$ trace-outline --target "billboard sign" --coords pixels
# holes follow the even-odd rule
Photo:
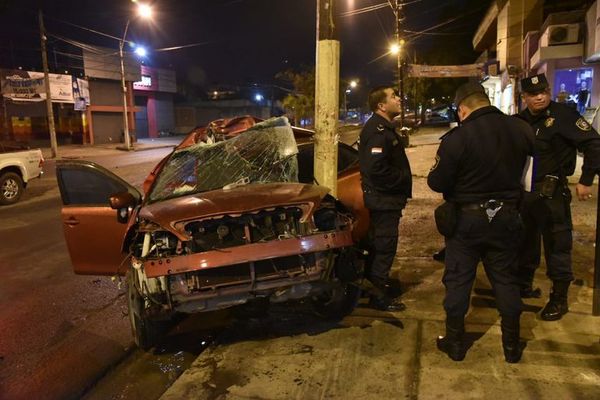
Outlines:
[[[408,76],[416,78],[451,78],[474,77],[480,78],[483,76],[484,64],[453,65],[425,65],[409,64],[407,67]]]
[[[89,86],[88,81],[83,79],[73,77],[73,89],[74,105],[74,109],[78,111],[85,111],[86,107],[90,105],[90,101]]]
[[[24,101],[33,102],[46,100],[45,82],[43,73],[39,72],[16,70],[0,70],[0,80],[1,90],[3,97],[16,101]],[[64,103],[73,103],[72,79],[70,75],[56,74],[49,74],[50,88],[51,98],[53,102]]]

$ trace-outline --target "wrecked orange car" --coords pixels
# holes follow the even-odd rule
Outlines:
[[[339,187],[337,199],[328,194],[327,188],[314,184],[312,175],[314,147],[311,140],[297,140],[285,117],[262,122],[254,121],[229,139],[210,144],[188,138],[152,171],[144,195],[114,174],[91,161],[69,160],[57,163],[57,174],[63,205],[61,212],[66,240],[75,272],[81,274],[127,275],[129,315],[136,344],[145,349],[152,347],[160,335],[160,324],[177,313],[196,313],[231,307],[258,299],[280,302],[296,299],[310,299],[318,313],[331,316],[350,311],[356,302],[359,290],[353,283],[362,273],[358,244],[366,233],[368,215],[362,203],[357,151],[340,143],[339,152]]]

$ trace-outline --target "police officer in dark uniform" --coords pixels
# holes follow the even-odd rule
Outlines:
[[[577,150],[583,152],[584,158],[581,177],[575,189],[579,200],[587,200],[592,197],[591,188],[595,174],[600,170],[600,135],[574,110],[564,105],[551,101],[550,89],[545,74],[540,74],[521,80],[522,98],[527,107],[519,115],[532,126],[535,133],[535,157],[530,171],[532,190],[525,194],[521,210],[526,229],[524,242],[520,254],[520,262],[521,293],[524,298],[541,296],[541,290],[532,288],[534,273],[540,262],[540,239],[543,238],[548,277],[552,280],[553,286],[549,301],[541,312],[541,319],[549,321],[558,320],[568,311],[567,298],[568,289],[573,277],[571,262],[572,236],[572,225],[570,207],[571,193],[568,187],[567,177],[574,174]]]
[[[402,211],[412,194],[412,176],[408,160],[399,137],[395,132],[392,121],[401,111],[400,99],[391,87],[381,86],[370,91],[368,102],[373,114],[361,131],[359,142],[359,155],[363,194],[365,205],[370,210],[370,231],[371,245],[369,261],[367,268],[367,279],[385,295],[371,296],[371,305],[379,309],[391,311],[404,310],[404,305],[393,298],[391,291],[394,285],[389,278],[389,272],[394,260],[397,248],[399,223]]]
[[[444,195],[446,203],[436,209],[436,223],[446,242],[445,268],[443,282],[446,288],[444,303],[446,314],[446,335],[437,339],[438,348],[455,361],[462,361],[467,353],[463,342],[464,328],[464,318],[469,308],[470,296],[478,264],[481,259],[493,289],[501,318],[502,338],[505,360],[511,363],[520,361],[522,350],[519,334],[522,305],[517,278],[519,237],[522,233],[522,223],[517,209],[522,193],[521,178],[528,156],[533,154],[534,139],[532,129],[523,121],[506,115],[491,105],[483,87],[477,83],[467,83],[457,90],[455,102],[462,125],[446,134],[443,138],[437,153],[436,162],[428,176],[428,184],[431,189]]]

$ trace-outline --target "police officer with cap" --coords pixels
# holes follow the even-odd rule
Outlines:
[[[401,113],[400,99],[392,87],[382,86],[373,89],[369,94],[368,103],[373,114],[362,129],[359,140],[359,158],[364,202],[370,213],[370,252],[367,268],[367,278],[378,290],[379,295],[371,295],[370,305],[378,309],[390,311],[400,311],[405,308],[404,304],[395,299],[393,294],[394,282],[390,280],[389,273],[396,254],[398,239],[398,229],[402,211],[412,194],[412,176],[409,163],[399,136],[395,132],[392,119]]]
[[[548,321],[559,320],[568,311],[567,296],[569,286],[573,278],[571,262],[572,236],[572,225],[570,208],[571,192],[566,178],[574,173],[576,162],[576,155],[578,150],[583,153],[583,164],[581,177],[576,187],[577,196],[581,201],[592,198],[591,189],[595,174],[600,170],[600,137],[587,121],[574,110],[565,105],[551,101],[551,93],[545,74],[540,74],[521,80],[522,98],[527,107],[518,115],[533,127],[535,134],[535,158],[529,171],[531,191],[525,194],[521,210],[525,227],[525,238],[520,254],[520,265],[521,293],[524,298],[541,297],[541,290],[532,288],[534,273],[540,262],[540,245],[543,237],[547,274],[553,283],[552,291],[548,302],[541,313],[541,318]]]
[[[523,354],[520,339],[520,317],[522,306],[517,277],[518,259],[518,239],[522,232],[522,225],[518,210],[518,204],[522,194],[521,177],[528,157],[533,153],[534,139],[532,130],[524,121],[506,115],[491,105],[483,87],[477,83],[467,83],[457,90],[455,100],[461,125],[447,133],[443,138],[438,150],[435,163],[428,175],[428,184],[431,189],[443,194],[446,203],[436,209],[436,223],[441,233],[445,236],[446,250],[443,280],[446,290],[444,305],[446,313],[446,335],[437,339],[437,347],[455,361],[462,361],[466,354],[464,335],[464,318],[469,309],[470,297],[478,263],[482,261],[495,295],[497,307],[501,316],[502,342],[505,360],[510,363],[517,363]]]

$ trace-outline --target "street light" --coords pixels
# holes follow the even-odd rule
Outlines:
[[[347,110],[347,95],[351,93],[353,88],[354,90],[358,85],[358,81],[356,80],[351,80],[348,85],[348,86],[344,92],[344,97],[343,101],[344,109],[344,120],[345,118],[346,120],[348,111]]]
[[[136,54],[137,55],[142,58],[147,56],[147,49],[141,46],[137,46],[134,51]]]
[[[126,23],[123,36],[119,44],[119,50],[121,73],[121,79],[123,98],[123,110],[124,132],[124,141],[126,150],[132,150],[131,140],[129,134],[128,112],[127,107],[127,88],[125,80],[124,58],[123,49],[125,43],[128,30],[130,23],[129,17]],[[152,14],[152,8],[148,5],[134,1],[137,5],[137,12],[140,17],[148,20]],[[141,56],[140,52],[146,53],[144,48],[138,47],[135,53]]]

